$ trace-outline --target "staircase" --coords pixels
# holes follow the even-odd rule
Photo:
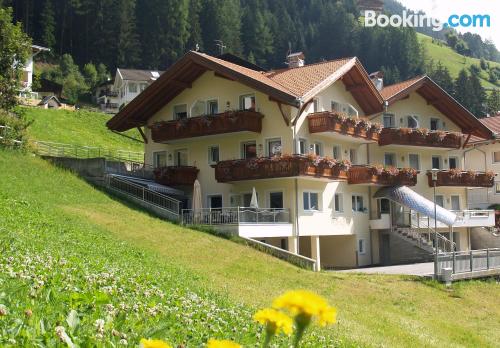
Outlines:
[[[430,253],[435,253],[435,239],[437,236],[438,252],[451,252],[456,250],[456,243],[448,239],[442,235],[436,232],[432,229],[426,229],[425,232],[422,232],[413,227],[394,227],[392,231],[396,235],[417,247],[421,249]]]

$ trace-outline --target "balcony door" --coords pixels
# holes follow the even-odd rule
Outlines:
[[[175,151],[175,157],[174,162],[175,166],[187,166],[188,164],[188,154],[187,149],[180,149]]]
[[[212,209],[221,209],[223,204],[222,197],[222,195],[211,195],[207,197],[207,199],[208,207]]]
[[[242,157],[245,159],[250,159],[255,158],[257,157],[257,153],[256,142],[254,141],[250,141],[242,144]]]
[[[451,210],[458,211],[460,210],[460,197],[457,195],[452,195],[450,196],[451,200]]]
[[[268,157],[280,156],[282,152],[282,148],[281,139],[270,139],[266,141],[267,143],[267,153]]]
[[[283,192],[270,192],[269,195],[269,207],[273,209],[282,209],[283,207]]]

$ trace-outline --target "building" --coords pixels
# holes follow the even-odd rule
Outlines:
[[[291,55],[288,68],[269,71],[254,69],[192,50],[181,58],[143,93],[128,104],[107,123],[110,129],[120,132],[136,127],[144,130],[146,162],[154,167],[157,182],[183,190],[187,200],[181,217],[184,223],[206,224],[313,258],[322,268],[347,268],[425,260],[434,252],[430,236],[437,235],[440,250],[469,250],[472,228],[494,225],[494,213],[487,211],[467,211],[467,187],[492,186],[493,178],[485,173],[479,173],[470,180],[463,175],[463,148],[472,136],[488,139],[492,137],[491,131],[430,79],[425,76],[386,87],[379,80],[375,86],[357,57],[305,65],[304,55]],[[201,183],[203,209],[191,210],[194,179]],[[432,167],[437,169],[436,192],[437,218],[434,223]],[[372,78],[381,79],[381,73]]]
[[[19,96],[25,98],[36,99],[37,95],[32,90],[33,79],[34,65],[34,57],[42,52],[47,52],[51,49],[40,46],[32,45],[32,52],[27,60],[24,65],[22,77],[21,82],[21,88],[19,91]]]
[[[113,82],[109,81],[102,83],[96,90],[95,97],[102,110],[109,113],[116,113],[121,108],[130,102],[149,86],[153,82],[160,77],[163,72],[159,71],[128,69],[117,68]]]
[[[496,173],[500,173],[500,114],[480,119],[480,121],[494,133],[494,139],[489,139],[473,138],[464,154],[464,158],[466,163],[465,168],[472,170],[492,171]],[[468,201],[470,209],[486,209],[493,205],[500,205],[500,177],[496,176],[494,186],[487,188],[477,188],[468,190]]]
[[[58,109],[62,107],[63,105],[58,99],[56,96],[52,95],[50,96],[44,96],[38,105],[39,106],[46,109]]]

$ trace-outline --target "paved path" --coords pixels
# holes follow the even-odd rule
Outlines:
[[[346,270],[338,271],[341,272],[361,273],[378,274],[386,274],[405,275],[409,275],[428,276],[433,274],[434,270],[434,265],[433,261],[428,263],[422,263],[401,265],[389,266],[382,266],[365,268],[361,268]]]

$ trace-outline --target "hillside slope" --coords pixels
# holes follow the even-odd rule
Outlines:
[[[418,33],[417,33],[419,41],[425,47],[427,55],[427,59],[432,59],[434,63],[441,62],[442,65],[448,68],[452,77],[455,79],[463,68],[468,68],[473,64],[480,66],[480,59],[463,56],[453,50],[444,43],[439,44],[435,42],[433,42],[431,37]],[[496,86],[489,82],[487,73],[485,71],[481,71],[481,82],[484,87],[493,87],[500,88],[500,86]],[[500,63],[488,61],[491,66],[500,66]]]
[[[92,146],[120,150],[137,151],[142,152],[144,148],[140,134],[136,129],[130,130],[122,135],[114,133],[107,129],[105,123],[112,117],[103,113],[80,110],[76,111],[43,109],[30,107],[22,108],[28,119],[34,122],[28,129],[30,137],[34,140]]]
[[[449,290],[434,283],[410,277],[345,274],[332,272],[315,273],[303,270],[239,244],[159,220],[133,207],[119,202],[65,171],[54,168],[40,159],[0,150],[0,217],[0,225],[11,234],[1,233],[2,262],[11,254],[10,245],[36,251],[39,256],[48,253],[55,258],[63,257],[75,263],[71,281],[85,287],[86,279],[79,269],[84,266],[97,274],[114,270],[126,271],[121,278],[134,277],[140,280],[139,284],[151,282],[168,294],[189,291],[200,294],[202,303],[191,308],[194,324],[176,318],[176,311],[169,307],[180,302],[153,298],[147,299],[135,290],[125,289],[126,301],[152,304],[163,301],[169,309],[155,318],[127,317],[116,323],[117,331],[128,330],[131,343],[143,335],[159,336],[174,342],[186,342],[198,347],[208,336],[229,337],[252,346],[256,341],[248,309],[270,304],[272,298],[288,289],[301,288],[311,289],[325,296],[339,311],[337,326],[309,335],[309,346],[376,346],[473,346],[494,347],[500,340],[500,285],[493,281],[473,281],[456,284]],[[8,303],[13,314],[23,317],[22,311],[30,307],[39,312],[27,337],[54,335],[40,332],[37,319],[44,318],[44,326],[52,330],[56,322],[63,322],[71,308],[76,308],[80,314],[80,338],[95,329],[93,323],[101,314],[108,298],[89,307],[86,298],[98,296],[79,292],[73,299],[67,295],[59,297],[44,293],[50,301],[32,304],[22,293]],[[212,299],[220,309],[221,322],[207,324],[205,299]],[[0,271],[0,293],[7,288],[9,297],[16,285]],[[1,320],[0,336],[13,333],[5,328],[7,320]],[[107,332],[106,339],[117,341]],[[120,301],[120,293],[115,293],[116,301]]]

